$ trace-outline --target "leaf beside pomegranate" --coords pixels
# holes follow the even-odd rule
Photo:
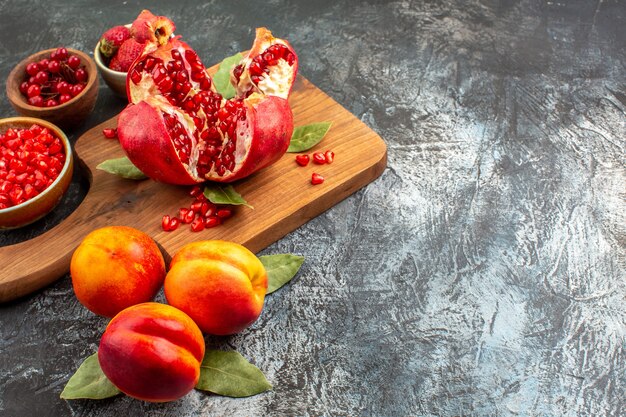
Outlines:
[[[287,150],[288,153],[294,153],[306,151],[319,143],[327,133],[331,126],[332,122],[319,122],[297,127],[295,127],[291,138],[290,144]]]
[[[215,204],[238,205],[244,205],[250,208],[254,208],[249,204],[248,204],[244,198],[230,185],[225,186],[213,185],[207,185],[204,190],[204,196],[211,202]]]
[[[132,163],[127,157],[120,157],[122,158],[110,159],[105,161],[99,164],[96,168],[103,171],[119,176],[126,179],[140,180],[148,178],[145,174],[135,166]]]
[[[218,93],[220,93],[225,99],[229,99],[235,97],[236,91],[234,87],[231,83],[231,71],[235,65],[239,64],[243,57],[242,53],[238,53],[234,55],[226,58],[219,64],[218,70],[213,77],[213,84]]]

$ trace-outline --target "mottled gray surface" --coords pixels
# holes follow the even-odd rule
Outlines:
[[[107,320],[93,316],[75,300],[68,276],[39,293],[0,307],[0,413],[4,416],[177,416],[355,415],[372,416],[430,415],[624,416],[626,385],[626,259],[625,82],[626,7],[624,1],[374,1],[316,2],[272,0],[262,6],[241,2],[150,2],[153,11],[173,17],[180,33],[209,64],[249,46],[256,26],[265,25],[292,42],[300,54],[301,73],[376,130],[389,145],[389,166],[380,179],[268,248],[264,253],[295,252],[308,258],[295,282],[268,297],[263,316],[250,330],[232,338],[206,338],[210,345],[235,348],[262,369],[276,389],[248,399],[230,399],[195,392],[174,403],[153,405],[123,397],[100,401],[60,401],[59,392],[83,358],[94,352]],[[105,28],[132,20],[142,6],[132,1],[9,2],[0,0],[0,73],[4,79],[18,60],[35,51],[62,44],[89,52]],[[85,192],[77,180],[65,202],[52,216],[25,230],[0,234],[1,246],[41,233],[69,214]],[[96,110],[86,124],[70,133],[73,141],[89,127],[118,113],[123,105],[102,84]],[[14,114],[4,99],[0,111],[3,116]]]

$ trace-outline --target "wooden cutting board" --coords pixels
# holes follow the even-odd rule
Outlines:
[[[84,237],[95,228],[111,225],[132,226],[152,236],[162,249],[167,261],[183,245],[193,241],[217,238],[241,243],[254,252],[259,251],[331,207],[378,177],[386,167],[386,146],[380,137],[352,114],[303,77],[299,75],[289,100],[293,110],[295,127],[315,122],[331,121],[333,125],[322,142],[308,152],[331,150],[335,152],[335,161],[329,165],[300,167],[295,162],[295,154],[286,154],[276,164],[232,185],[254,208],[238,207],[233,217],[220,226],[195,233],[191,231],[189,225],[182,225],[174,232],[164,232],[161,228],[161,219],[164,214],[176,215],[180,207],[188,207],[192,200],[188,193],[191,187],[166,185],[149,180],[137,181],[123,179],[96,169],[97,165],[107,159],[124,156],[118,141],[104,138],[101,129],[116,127],[116,117],[88,130],[75,144],[75,155],[89,176],[90,188],[85,198],[76,211],[55,227],[40,236],[18,244],[0,248],[0,302],[5,302],[30,293],[51,283],[68,272],[72,253]],[[314,186],[309,183],[312,172],[317,172],[326,179],[323,184]]]

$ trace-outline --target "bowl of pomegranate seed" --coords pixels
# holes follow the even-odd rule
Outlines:
[[[23,116],[32,117],[43,119],[64,128],[69,128],[81,123],[92,111],[96,102],[98,91],[98,80],[95,62],[86,54],[80,51],[68,48],[60,47],[38,52],[21,61],[11,72],[7,78],[6,87],[8,99],[16,111]]]
[[[72,179],[73,157],[69,140],[61,129],[53,124],[41,119],[26,117],[0,118],[0,229],[11,229],[21,227],[36,221],[51,211],[59,202],[67,190]]]

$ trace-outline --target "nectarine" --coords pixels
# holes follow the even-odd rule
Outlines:
[[[184,246],[173,258],[164,285],[165,295],[169,304],[178,308],[188,314],[198,325],[203,332],[216,335],[224,335],[233,334],[241,331],[256,321],[262,310],[268,283],[265,268],[258,258],[242,245],[232,242],[214,240],[195,242]]]
[[[129,396],[145,401],[156,402],[172,401],[180,398],[192,390],[199,380],[200,366],[204,356],[205,346],[201,331],[189,316],[172,306],[151,302],[136,305],[123,310],[111,320],[102,336],[98,352],[98,359],[103,372],[116,387]]]
[[[112,317],[123,309],[132,305],[152,300],[163,283],[165,275],[165,262],[157,245],[148,235],[131,227],[119,226],[111,226],[94,230],[85,237],[72,256],[70,270],[74,290],[77,298],[83,305],[94,313],[108,317]]]

